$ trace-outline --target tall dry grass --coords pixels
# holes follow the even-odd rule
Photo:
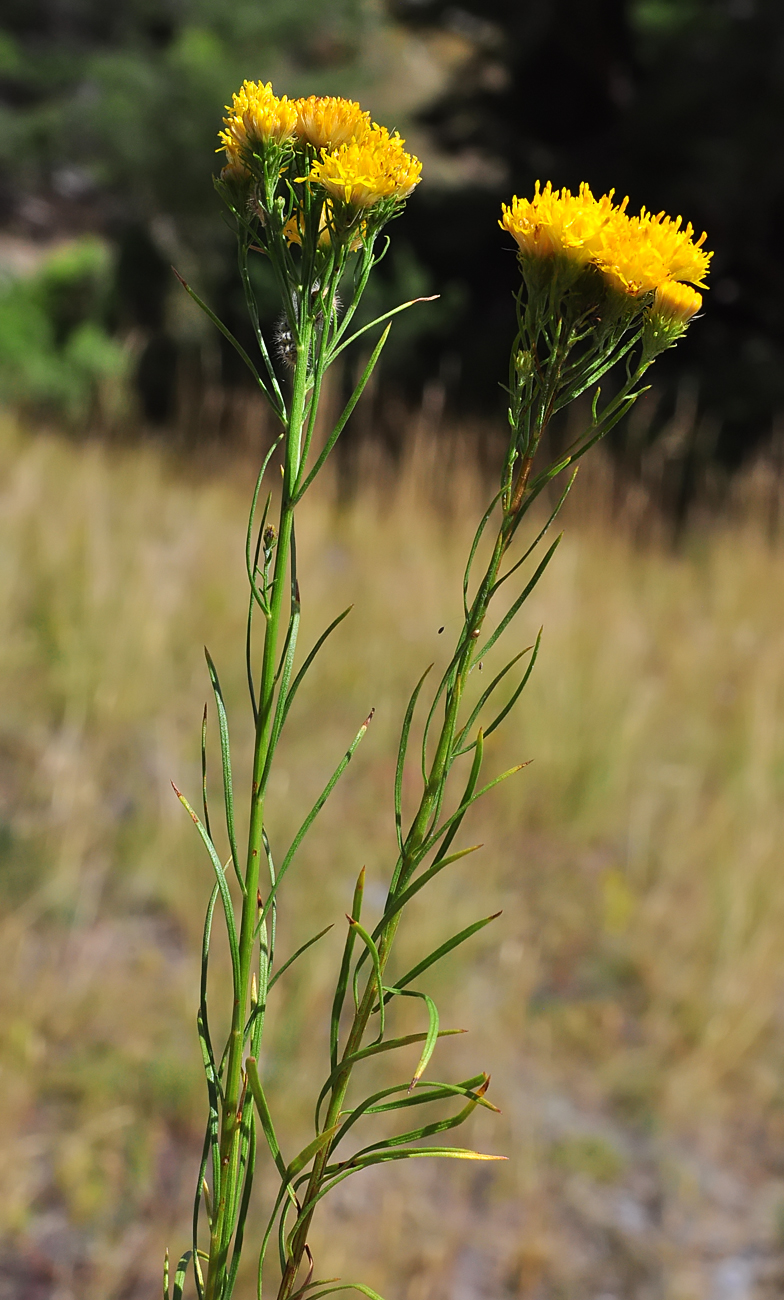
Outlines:
[[[512,1157],[502,1174],[383,1170],[341,1194],[315,1231],[321,1276],[351,1271],[351,1252],[362,1251],[362,1274],[393,1296],[706,1296],[723,1259],[753,1248],[775,1276],[781,1204],[784,951],[784,612],[784,548],[771,541],[753,505],[686,537],[677,552],[653,541],[643,545],[608,510],[601,470],[579,484],[565,514],[566,538],[515,635],[520,650],[545,626],[541,660],[503,740],[489,740],[490,767],[535,760],[477,811],[463,839],[487,846],[442,877],[438,908],[420,907],[402,940],[401,960],[499,906],[504,916],[450,961],[436,982],[443,1022],[454,1022],[458,997],[467,1037],[442,1050],[458,1065],[490,1069],[501,1121],[479,1116],[471,1140]],[[3,1296],[117,1300],[151,1294],[164,1244],[178,1245],[185,1232],[203,1103],[194,1024],[198,941],[210,870],[168,783],[198,793],[198,733],[207,684],[200,646],[207,641],[235,716],[237,761],[251,753],[244,706],[242,545],[251,466],[202,461],[195,470],[151,447],[120,452],[3,427],[0,433],[0,897],[0,1163]],[[280,835],[289,831],[372,705],[376,721],[303,852],[281,915],[282,952],[306,938],[326,910],[338,924],[287,982],[268,1064],[275,1103],[296,1135],[307,1133],[306,1103],[326,1062],[325,1005],[353,879],[364,862],[378,903],[394,840],[391,793],[396,735],[406,694],[426,663],[444,654],[479,487],[470,463],[443,468],[432,445],[414,453],[395,483],[373,474],[349,505],[325,489],[309,500],[300,545],[306,642],[349,602],[355,608],[302,691],[272,795]]]

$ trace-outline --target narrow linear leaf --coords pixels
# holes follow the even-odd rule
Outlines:
[[[385,912],[373,932],[374,939],[378,940],[382,931],[396,913],[402,909],[411,899],[418,892],[443,869],[466,856],[482,848],[483,844],[477,844],[456,852],[450,856],[438,859],[410,885],[399,894],[391,896],[388,900]]]
[[[257,931],[267,916],[274,902],[278,888],[293,858],[309,829],[351,760],[356,749],[366,733],[376,710],[372,710],[365,721],[324,788],[299,829],[280,867],[276,880],[272,886],[262,909],[257,927]]]
[[[278,970],[269,981],[268,988],[270,990],[285,971],[305,952],[333,928],[333,924],[329,924],[318,933],[303,944],[295,952]]]
[[[289,1183],[306,1167],[317,1153],[332,1140],[340,1125],[336,1124],[322,1132],[306,1146],[288,1166],[286,1170],[286,1178]]]
[[[414,1033],[371,1045],[343,1058],[331,1073],[322,1089],[316,1104],[315,1128],[320,1129],[320,1109],[324,1100],[343,1071],[350,1069],[357,1063],[365,1058],[413,1044],[423,1042],[428,1036],[424,1033]],[[466,1032],[462,1029],[440,1030],[438,1037],[452,1036]]]
[[[540,627],[532,652],[531,657],[521,680],[507,703],[488,726],[483,735],[487,736],[493,733],[512,709],[530,679],[538,654],[544,629]],[[469,752],[475,742],[459,751],[458,755]]]
[[[562,533],[555,540],[538,566],[534,574],[522,592],[516,599],[495,630],[474,657],[476,661],[482,659],[500,637],[538,583],[550,562],[562,538]]]
[[[331,352],[329,358],[329,365],[344,350],[370,330],[411,307],[420,303],[434,301],[441,296],[437,294],[429,296],[417,298],[408,301],[386,312],[363,326],[348,338],[343,340],[338,347]]]
[[[349,976],[350,966],[357,929],[350,925],[347,932],[342,960],[333,1001],[330,1024],[330,1063],[333,1071],[337,1068],[338,1058],[340,1016],[343,1008]],[[360,921],[366,874],[364,865],[358,876],[353,898],[351,915],[353,920]]]
[[[383,988],[382,979],[382,970],[378,950],[371,936],[361,925],[358,920],[351,916],[346,916],[350,926],[355,930],[364,943],[372,961],[379,1002],[378,1007],[380,1014],[380,1027],[377,1042],[381,1042],[383,1038],[385,1025]]]
[[[218,713],[226,823],[234,871],[243,894],[245,893],[245,885],[239,865],[239,856],[236,838],[234,816],[233,789],[228,721],[225,705],[216,668],[206,646],[204,650],[205,655]]]
[[[360,1283],[341,1283],[340,1285],[326,1288],[308,1297],[308,1300],[320,1300],[327,1295],[342,1291],[353,1290],[365,1296],[370,1300],[384,1300],[378,1293],[368,1286]]]
[[[432,668],[432,663],[425,671],[413,691],[406,710],[403,723],[397,757],[394,791],[395,825],[399,850],[403,854],[402,815],[402,788],[405,760],[409,736],[417,701],[424,682]]]
[[[209,817],[207,787],[207,729],[208,707],[205,701],[202,721],[201,736],[201,757],[202,779],[202,798],[205,828],[212,839]]]
[[[306,658],[294,679],[288,691],[283,712],[282,722],[284,723],[300,685],[322,646],[330,635],[352,610],[353,606],[349,607],[336,617],[318,639]]]
[[[430,996],[422,992],[404,989],[397,985],[383,990],[383,994],[390,996],[396,995],[414,997],[423,1001],[427,1008],[429,1019],[429,1026],[424,1043],[423,1050],[408,1089],[409,1094],[415,1089],[431,1058],[437,1042],[439,1031],[439,1016],[435,1002]],[[380,995],[379,1010],[383,1010],[385,998]]]
[[[441,945],[415,966],[400,979],[396,981],[396,990],[401,990],[409,983],[469,938],[501,915],[500,911],[474,923],[458,933]]]
[[[196,304],[227,340],[235,350],[249,369],[260,389],[275,410],[276,406],[269,391],[248,354],[236,338],[220,319],[205,303],[172,265],[172,270],[182,286]]]
[[[240,997],[239,980],[239,952],[234,911],[224,869],[213,843],[202,823],[185,797],[171,781],[173,790],[195,824],[210,857],[215,871],[226,921],[232,966],[233,984],[235,997]]]
[[[173,1295],[172,1300],[182,1300],[183,1292],[188,1265],[192,1256],[192,1251],[188,1250],[183,1254],[178,1263],[174,1278]]]
[[[330,454],[357,404],[369,380],[388,337],[391,326],[388,325],[375,347],[361,377],[323,448],[306,478],[296,486],[292,499],[294,505],[299,502],[315,478]]]
[[[470,1098],[462,1109],[456,1115],[421,1126],[416,1129],[372,1144],[357,1152],[348,1163],[359,1160],[372,1153],[388,1150],[422,1140],[428,1137],[451,1130],[462,1125],[470,1116],[480,1101],[480,1094]],[[487,1089],[489,1079],[481,1085],[482,1093]]]
[[[423,1105],[457,1096],[462,1097],[476,1097],[480,1105],[498,1113],[498,1108],[474,1090],[489,1081],[489,1076],[483,1073],[459,1084],[448,1084],[432,1081],[419,1080],[412,1095],[408,1095],[408,1083],[392,1086],[371,1095],[351,1111],[332,1143],[331,1151],[335,1150],[346,1134],[364,1114],[381,1114]],[[402,1092],[407,1095],[392,1102],[385,1102],[386,1098]]]
[[[287,1177],[287,1167],[281,1154],[269,1108],[259,1076],[257,1062],[253,1057],[248,1057],[245,1064],[246,1073],[249,1087],[258,1112],[262,1127],[269,1150],[282,1179]]]

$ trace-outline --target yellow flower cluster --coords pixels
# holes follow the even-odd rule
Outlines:
[[[397,132],[392,136],[386,128],[374,126],[360,136],[331,152],[323,148],[321,159],[314,162],[309,178],[323,185],[330,195],[351,207],[362,208],[371,207],[383,199],[392,198],[402,200],[408,197],[420,180],[421,162],[403,149],[404,142]]]
[[[273,92],[271,83],[254,82],[246,80],[238,93],[233,94],[231,107],[227,106],[226,111],[228,115],[224,120],[224,130],[219,132],[220,142],[226,153],[229,169],[243,165],[242,153],[248,148],[253,149],[271,142],[282,144],[294,135],[298,121],[298,109],[296,101],[291,101],[286,97],[279,98]]]
[[[332,198],[357,209],[367,209],[385,199],[404,200],[420,180],[421,163],[404,149],[404,142],[399,135],[375,124],[358,103],[338,97],[313,96],[292,100],[276,97],[270,84],[245,81],[229,107],[219,137],[227,158],[222,179],[239,181],[248,176],[247,154],[269,144],[281,145],[290,140],[317,152],[307,179],[322,184]]]
[[[587,184],[582,184],[576,196],[568,190],[554,191],[550,182],[542,190],[538,181],[533,200],[513,198],[511,205],[503,205],[500,225],[515,237],[522,254],[536,256],[561,255],[579,265],[593,264],[601,270],[614,288],[633,296],[648,294],[679,282],[704,286],[712,254],[704,249],[705,234],[695,240],[692,224],[683,225],[680,217],[674,220],[662,213],[655,216],[643,209],[638,217],[627,216],[628,198],[618,205],[612,203],[614,191],[596,200]],[[670,293],[668,303],[688,312],[687,320],[701,305],[700,295],[689,289],[689,296]],[[698,306],[688,310],[696,298]]]

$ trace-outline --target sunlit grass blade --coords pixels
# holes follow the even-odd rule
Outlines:
[[[228,721],[225,705],[216,668],[206,647],[204,651],[218,712],[226,825],[234,870],[242,892],[245,893],[245,885],[240,868],[234,821],[233,783],[231,763]]]
[[[308,940],[297,949],[276,972],[269,981],[268,988],[270,990],[285,971],[305,952],[332,929],[334,923],[330,923],[315,935]]]
[[[306,492],[327,459],[355,408],[371,376],[388,337],[391,326],[388,325],[375,347],[361,377],[313,466],[304,479],[299,481],[294,493],[294,504],[298,503]],[[304,474],[306,466],[302,466]]]
[[[423,685],[432,667],[431,664],[425,671],[412,692],[404,717],[397,757],[394,792],[395,824],[399,850],[403,854],[402,813],[402,789],[405,760],[409,736],[417,701]]]
[[[290,1183],[310,1162],[317,1153],[330,1142],[339,1128],[339,1123],[321,1132],[291,1161],[286,1170],[286,1181]]]
[[[356,935],[356,927],[349,925],[344,946],[343,954],[331,1011],[330,1026],[330,1054],[331,1070],[336,1070],[338,1057],[340,1019],[347,989],[351,962]],[[360,920],[366,874],[364,865],[358,876],[353,898],[351,916],[354,921]]]
[[[224,869],[216,851],[214,845],[205,828],[185,797],[172,782],[172,788],[193,821],[208,852],[216,875],[226,921],[232,968],[235,996],[239,996],[239,951],[235,916]]]
[[[281,882],[299,847],[318,814],[351,760],[355,751],[365,734],[374,714],[374,709],[368,716],[335,770],[321,794],[311,809],[294,838],[280,867],[276,880],[271,888],[261,912],[257,926],[257,931],[266,918],[272,905]]]
[[[342,1059],[327,1079],[320,1093],[316,1104],[315,1121],[316,1131],[320,1130],[320,1110],[323,1102],[342,1072],[348,1067],[352,1067],[363,1059],[413,1044],[424,1042],[427,1036],[425,1033],[414,1033],[372,1044]],[[466,1033],[463,1029],[439,1030],[438,1038]]]
[[[501,915],[500,911],[474,923],[450,938],[418,963],[396,982],[396,990],[400,990],[441,959]]]

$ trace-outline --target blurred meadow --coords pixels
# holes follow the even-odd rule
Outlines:
[[[666,530],[629,505],[613,509],[613,467],[601,454],[582,473],[566,510],[564,542],[514,636],[521,649],[545,626],[539,663],[504,738],[489,744],[492,769],[534,760],[476,810],[463,838],[486,846],[440,878],[438,905],[419,909],[402,937],[402,961],[482,913],[504,909],[501,918],[449,959],[434,984],[444,1022],[470,1031],[438,1049],[443,1065],[490,1070],[501,1116],[478,1115],[469,1140],[511,1158],[498,1172],[384,1167],[333,1196],[312,1235],[321,1276],[357,1271],[393,1297],[693,1297],[779,1294],[784,1277],[784,1044],[783,1007],[784,627],[776,594],[784,580],[784,547],[774,522],[779,488],[764,463],[737,482],[723,519],[695,526],[675,549]],[[2,881],[0,1140],[3,1247],[0,1296],[97,1300],[155,1294],[162,1249],[185,1236],[204,1105],[194,1023],[200,932],[210,867],[168,782],[197,797],[200,714],[208,683],[200,646],[209,642],[233,716],[237,762],[248,760],[251,735],[243,730],[244,512],[254,470],[250,456],[213,449],[187,461],[161,445],[115,448],[5,423],[0,440],[0,584],[2,591],[0,770]],[[276,827],[291,831],[370,706],[377,711],[367,738],[303,848],[280,916],[281,951],[292,950],[329,918],[336,928],[286,977],[266,1062],[274,1101],[290,1132],[307,1134],[306,1099],[326,1063],[325,1006],[353,878],[367,864],[370,905],[378,908],[394,840],[390,787],[403,700],[425,664],[443,656],[439,630],[456,620],[460,568],[484,476],[459,428],[446,448],[421,426],[394,477],[368,445],[356,468],[362,487],[346,502],[335,481],[307,502],[300,544],[307,640],[351,601],[355,607],[302,690],[274,786]]]

